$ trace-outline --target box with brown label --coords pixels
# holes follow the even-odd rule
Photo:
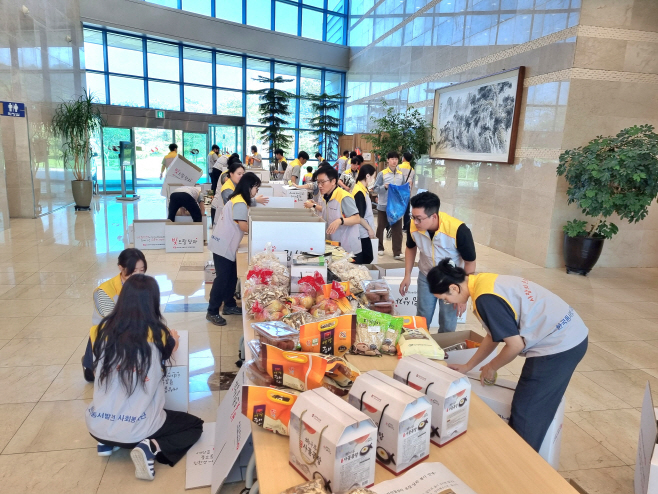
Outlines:
[[[307,480],[321,478],[325,485],[330,485],[332,493],[343,494],[354,488],[373,486],[375,477],[375,450],[377,439],[377,430],[371,419],[365,414],[352,407],[326,389],[320,388],[305,392],[298,396],[292,408],[289,424],[289,464]]]
[[[351,347],[356,335],[356,316],[351,314],[347,314],[332,318],[304,324],[299,328],[300,333],[299,338],[300,345],[303,352],[321,353],[327,355],[343,356]]]
[[[443,446],[466,432],[468,425],[471,385],[467,377],[439,363],[419,355],[412,355],[402,358],[395,369],[393,378],[425,394],[432,404],[431,431],[431,442],[439,446]]]
[[[377,460],[383,467],[396,475],[400,474],[429,457],[432,406],[426,396],[419,392],[378,371],[371,371],[361,375],[356,379],[348,396],[348,403],[362,411],[374,421],[378,428],[378,433],[376,453]]]

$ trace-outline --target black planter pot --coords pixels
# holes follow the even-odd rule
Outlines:
[[[570,237],[566,234],[564,234],[563,254],[567,273],[577,273],[586,276],[591,270],[599,259],[604,243],[605,238],[579,237]]]

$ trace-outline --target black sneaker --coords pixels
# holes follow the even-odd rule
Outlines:
[[[242,315],[242,313],[243,313],[241,308],[236,306],[232,306],[234,307],[224,307],[223,311],[222,312],[223,315]]]
[[[223,326],[227,324],[227,322],[221,315],[217,314],[213,315],[214,314],[207,313],[206,318],[206,320],[217,326]]]
[[[93,370],[91,369],[86,368],[83,363],[82,368],[83,366],[83,373],[85,381],[90,382],[88,383],[93,383],[95,379],[95,376]],[[84,362],[84,356],[83,356],[81,361]]]

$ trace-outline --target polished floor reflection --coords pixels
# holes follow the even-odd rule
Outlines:
[[[164,218],[164,202],[157,190],[144,190],[140,202],[124,204],[107,197],[94,200],[92,212],[76,212],[70,207],[35,220],[12,219],[11,229],[0,233],[0,482],[0,493],[32,493],[47,488],[49,492],[86,493],[144,492],[181,493],[184,489],[185,462],[173,468],[160,467],[154,483],[137,481],[127,452],[118,452],[108,459],[96,456],[95,443],[86,431],[83,414],[92,393],[92,386],[84,382],[79,368],[92,314],[91,292],[99,283],[116,274],[116,256],[129,242],[129,228],[134,218]],[[565,477],[576,479],[588,493],[631,493],[642,393],[649,380],[658,399],[658,269],[597,269],[588,277],[568,276],[561,270],[549,270],[483,246],[478,246],[478,270],[524,275],[556,292],[573,305],[590,327],[590,348],[569,386],[560,469]],[[162,251],[147,251],[148,273],[158,280],[165,317],[171,327],[190,331],[190,412],[212,422],[223,392],[218,390],[215,373],[235,371],[242,318],[228,315],[228,325],[220,328],[206,322],[204,311],[210,286],[203,283],[203,272],[197,268],[212,257],[208,254],[166,254]],[[520,373],[522,361],[518,359],[498,373],[512,379]],[[471,316],[463,329],[481,330]],[[229,486],[239,492],[241,486]]]

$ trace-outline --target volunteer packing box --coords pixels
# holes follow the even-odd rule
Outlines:
[[[208,216],[202,213],[203,235],[204,242],[207,242],[208,224]],[[174,218],[176,223],[193,223],[192,217],[187,215],[178,215]]]
[[[304,208],[304,203],[307,199],[308,195],[308,191],[305,189],[299,189],[295,187],[287,185],[283,185],[282,188],[282,193],[284,197],[292,197],[295,201],[295,208]]]
[[[322,218],[312,216],[305,212],[301,214],[288,214],[289,209],[254,208],[264,211],[279,212],[271,215],[266,214],[250,213],[249,218],[249,257],[258,252],[264,250],[268,243],[270,244],[275,251],[287,250],[294,254],[305,252],[323,255],[325,250],[325,236],[326,224]]]
[[[383,278],[388,284],[390,288],[390,293],[395,302],[395,308],[399,315],[413,316],[417,315],[418,296],[417,279],[417,275],[412,275],[410,284],[407,292],[404,296],[400,295],[400,286],[403,280],[404,271],[402,276],[391,276],[387,275]],[[437,304],[432,319],[428,324],[428,328],[435,328],[439,327],[438,317],[439,313],[439,304],[437,300]]]
[[[471,390],[498,415],[506,422],[508,422],[511,414],[511,406],[514,393],[517,383],[514,381],[498,378],[493,386],[483,386],[478,378],[469,377],[471,384]],[[541,445],[539,453],[553,468],[558,469],[564,416],[565,400],[563,397]]]
[[[165,391],[165,409],[186,412],[188,411],[189,364],[189,354],[188,331],[184,330],[179,330],[179,344],[178,348],[172,355],[170,360],[171,364],[167,368],[167,376],[163,379]]]
[[[203,174],[203,170],[179,154],[176,158],[175,157],[167,169],[160,195],[167,197],[168,185],[173,183],[189,186],[194,186],[199,179]]]
[[[471,330],[467,331],[459,331],[433,334],[432,337],[445,352],[444,360],[449,364],[466,364],[475,353],[483,340],[483,336]],[[478,370],[496,357],[497,353],[495,350],[488,356],[473,370],[466,375],[479,380],[480,371]]]
[[[647,381],[642,408],[636,462],[634,484],[634,494],[654,494],[658,493],[658,422],[658,408],[654,408],[650,386]]]
[[[271,171],[262,169],[254,168],[248,168],[246,171],[252,172],[257,175],[260,179],[262,184],[263,183],[268,183],[270,178],[270,172]]]
[[[379,272],[378,280],[385,277],[404,277],[405,273],[405,266],[404,262],[394,262],[390,263],[374,263]],[[411,273],[411,279],[417,278],[419,271],[418,267],[418,263],[415,263]]]
[[[443,446],[466,432],[468,424],[471,385],[467,377],[447,367],[420,355],[410,355],[402,358],[395,369],[393,378],[426,395],[432,406],[430,441],[439,446]]]
[[[273,197],[275,196],[274,192],[274,188],[269,184],[262,184],[259,188],[259,194],[267,197]]]
[[[343,400],[322,387],[300,394],[292,408],[289,424],[289,463],[306,481],[321,477],[326,485],[330,485],[333,493],[342,494],[355,487],[369,487],[374,484],[375,474],[375,450],[377,439],[377,429],[368,416],[349,405]]]
[[[273,195],[276,197],[283,197],[283,188],[284,182],[282,181],[270,181],[268,185],[272,187],[273,191]]]
[[[165,249],[165,225],[167,220],[136,220],[134,222],[134,242],[135,248],[142,250],[157,249]]]
[[[376,451],[377,461],[386,469],[398,475],[429,457],[432,406],[424,394],[400,383],[394,379],[378,371],[370,371],[357,377],[348,395],[348,402],[353,406],[365,412],[378,426],[378,437]]]
[[[165,247],[167,253],[183,252],[188,253],[192,252],[201,253],[204,251],[204,226],[202,222],[194,223],[175,223],[167,221],[165,225]]]
[[[267,204],[258,204],[257,208],[258,207],[277,208],[281,209],[282,208],[287,208],[291,209],[295,207],[295,200],[290,197],[269,197],[269,200]]]
[[[324,256],[315,257],[309,258],[302,255],[297,255],[292,257],[292,263],[290,266],[291,288],[290,293],[300,293],[301,290],[298,284],[299,280],[304,277],[309,276],[314,277],[315,272],[319,272],[325,282],[327,281],[327,264]]]

